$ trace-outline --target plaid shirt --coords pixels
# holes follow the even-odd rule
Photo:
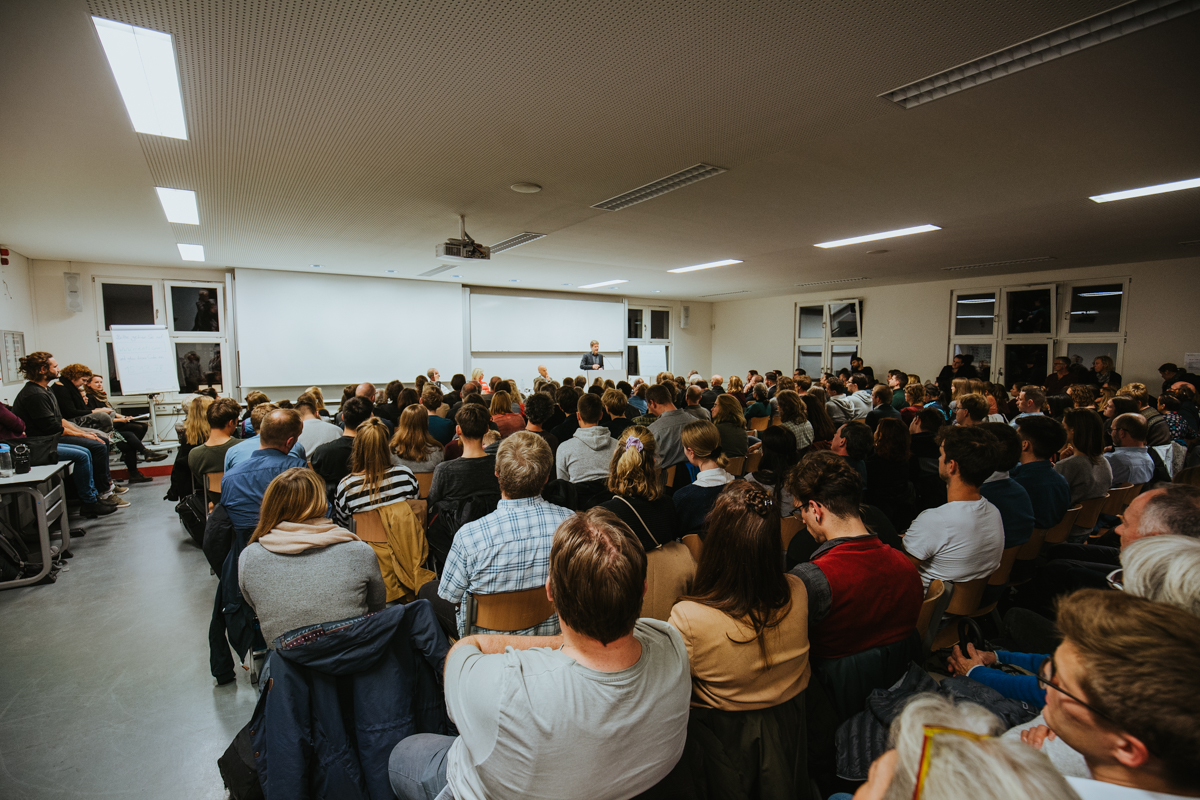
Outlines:
[[[467,635],[465,593],[490,594],[525,590],[545,585],[548,578],[550,549],[554,532],[562,522],[574,514],[571,510],[547,502],[538,496],[528,498],[500,500],[496,511],[476,521],[464,525],[456,534],[439,583],[438,593],[443,599],[459,605],[457,618],[460,634]],[[536,627],[512,633],[520,635],[554,635],[560,632],[557,615],[553,614]],[[488,632],[476,627],[475,632]]]

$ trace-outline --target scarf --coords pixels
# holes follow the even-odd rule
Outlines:
[[[85,391],[87,395],[95,399],[106,407],[109,406],[108,400],[106,392],[94,390],[89,386],[85,386]]]
[[[271,553],[291,555],[302,553],[311,549],[321,548],[340,543],[361,540],[354,534],[323,516],[298,522],[281,522],[269,532],[259,537],[256,541]]]

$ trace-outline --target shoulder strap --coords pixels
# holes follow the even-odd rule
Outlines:
[[[615,498],[620,500],[625,503],[636,516],[651,539],[656,544],[656,548],[662,546],[654,535],[649,527],[644,521],[633,505],[625,498],[619,495],[614,495]]]

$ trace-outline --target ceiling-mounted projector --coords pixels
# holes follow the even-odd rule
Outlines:
[[[477,261],[490,259],[490,248],[475,242],[465,230],[465,217],[460,214],[460,237],[456,239],[452,238],[435,247],[435,256],[437,260],[450,263],[469,263]]]

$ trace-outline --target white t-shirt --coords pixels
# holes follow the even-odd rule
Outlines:
[[[977,501],[954,501],[922,512],[913,522],[904,537],[904,549],[919,561],[918,569],[925,587],[934,579],[962,582],[989,576],[1000,564],[1004,546],[1004,531],[1000,513],[990,502],[982,498]]]
[[[457,800],[509,800],[578,796],[601,800],[631,797],[653,786],[669,773],[683,753],[692,687],[687,651],[680,633],[666,622],[641,618],[633,631],[643,648],[638,663],[622,671],[609,673],[588,669],[557,649],[538,648],[485,655],[473,646],[458,647],[446,663],[446,695],[448,710],[460,733],[447,754],[447,783]]]
[[[335,425],[320,419],[310,419],[304,421],[302,431],[298,440],[304,447],[306,453],[311,454],[321,445],[337,439],[343,435],[343,431]]]
[[[1161,793],[1097,781],[1085,778],[1067,777],[1068,782],[1082,800],[1175,800],[1184,796]]]

